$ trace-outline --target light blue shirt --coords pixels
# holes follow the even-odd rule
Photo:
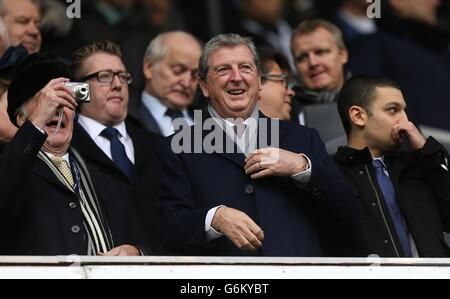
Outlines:
[[[165,115],[167,108],[163,103],[156,98],[146,92],[142,92],[142,103],[151,114],[157,123],[160,129],[163,136],[169,136],[175,133],[175,131],[172,124],[172,120],[170,116]],[[192,126],[194,123],[191,117],[189,116],[187,108],[180,111],[182,112],[184,118],[187,122],[189,126]]]

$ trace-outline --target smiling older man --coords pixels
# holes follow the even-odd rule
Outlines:
[[[161,174],[162,182],[159,199],[165,231],[163,238],[168,249],[184,254],[209,255],[320,256],[319,238],[314,215],[320,211],[332,210],[335,215],[347,210],[350,193],[325,150],[316,131],[286,122],[269,119],[259,112],[257,105],[261,87],[261,63],[252,41],[233,34],[217,36],[207,43],[200,60],[200,87],[210,103],[203,122],[215,123],[215,127],[221,130],[224,139],[233,140],[242,151],[222,148],[211,153],[206,147],[200,153],[185,151],[175,155],[172,145],[175,137],[165,139],[160,148],[159,156],[162,163]],[[251,125],[259,122],[276,123],[279,129],[279,136],[266,131],[263,125]],[[210,131],[204,126],[202,144],[207,143]],[[280,144],[277,148],[261,148],[270,137],[270,144]],[[247,151],[253,139],[260,148],[252,152]],[[201,124],[195,124],[189,132],[196,132]],[[196,147],[196,139],[191,147]]]

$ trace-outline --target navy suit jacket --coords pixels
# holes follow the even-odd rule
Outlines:
[[[300,188],[291,178],[271,177],[253,181],[244,171],[245,158],[243,154],[212,153],[208,154],[204,152],[197,154],[187,153],[175,154],[171,149],[171,137],[164,139],[159,146],[159,159],[162,164],[161,173],[161,182],[158,199],[164,228],[163,243],[169,250],[184,254],[230,256],[252,255],[273,256],[321,256],[321,251],[318,230],[318,226],[323,214],[340,215],[344,218],[353,216],[349,202],[351,190],[343,181],[334,163],[327,154],[318,133],[312,129],[281,121],[279,126],[280,136],[280,148],[293,152],[306,154],[312,162],[312,175],[309,183]],[[210,208],[222,205],[243,211],[263,229],[265,236],[262,248],[258,251],[253,253],[241,251],[224,236],[210,243],[206,243],[205,228],[205,217]],[[204,131],[203,139],[210,132]],[[195,126],[190,128],[192,135]]]

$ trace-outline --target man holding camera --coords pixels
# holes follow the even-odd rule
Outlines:
[[[101,41],[89,44],[75,51],[72,56],[71,67],[72,73],[78,81],[88,83],[90,88],[90,101],[81,104],[80,114],[74,132],[74,142],[87,160],[93,165],[100,175],[101,179],[99,183],[108,188],[111,184],[123,190],[122,194],[108,192],[108,197],[123,197],[123,200],[136,205],[137,210],[142,213],[141,219],[145,222],[144,231],[146,239],[146,245],[151,248],[153,254],[165,253],[160,245],[158,213],[152,199],[155,169],[152,159],[153,144],[160,138],[155,134],[146,131],[135,126],[129,121],[125,121],[128,109],[129,93],[128,85],[132,83],[132,75],[125,69],[119,47],[115,43],[108,41]]]
[[[19,129],[13,140],[6,145],[0,160],[0,180],[2,184],[0,191],[0,226],[2,230],[0,234],[1,254],[14,255],[140,255],[140,251],[136,246],[126,245],[114,247],[118,244],[134,243],[135,238],[129,233],[133,230],[126,222],[133,218],[132,211],[118,201],[105,203],[102,191],[97,188],[95,175],[78,152],[71,145],[74,116],[78,104],[71,89],[66,86],[69,71],[66,66],[51,54],[37,53],[25,59],[18,67],[13,77],[8,94],[8,113],[11,120]]]

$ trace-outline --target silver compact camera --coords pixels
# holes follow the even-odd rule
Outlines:
[[[79,82],[67,82],[66,81],[65,86],[70,89],[74,92],[76,101],[81,102],[91,102],[90,95],[89,83]]]

